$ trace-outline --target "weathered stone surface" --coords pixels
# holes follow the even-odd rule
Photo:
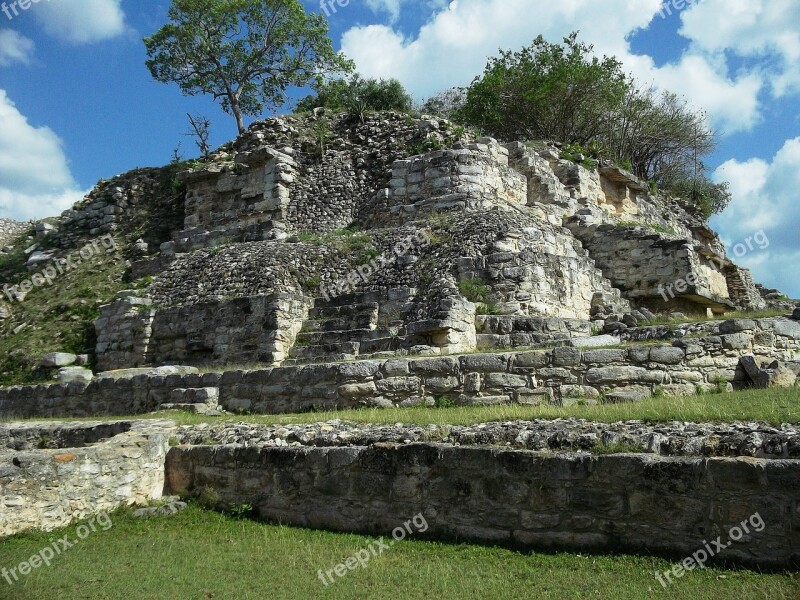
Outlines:
[[[76,355],[68,353],[49,353],[42,357],[40,362],[40,366],[47,368],[64,367],[72,365],[76,363],[78,357]]]
[[[586,373],[586,381],[591,384],[616,384],[633,381],[642,381],[649,377],[650,371],[641,367],[625,366],[612,366],[608,367],[589,368]]]
[[[719,334],[728,334],[752,331],[758,328],[755,321],[748,319],[734,319],[723,322],[719,326]]]
[[[561,347],[553,350],[552,357],[553,355],[552,364],[558,367],[580,365],[581,357],[581,351],[576,348],[568,347]]]
[[[586,349],[621,344],[621,338],[610,335],[597,335],[597,336],[578,338],[574,338],[569,342],[573,346],[580,349]]]
[[[58,382],[62,384],[68,384],[74,382],[83,382],[87,383],[91,381],[94,376],[91,370],[78,367],[67,367],[59,370],[57,377]]]
[[[383,535],[424,508],[426,530],[413,533],[429,537],[452,536],[455,531],[476,541],[513,543],[534,548],[612,550],[623,540],[626,546],[684,556],[703,546],[709,526],[726,531],[754,512],[761,516],[765,529],[751,535],[746,545],[733,545],[725,550],[725,558],[766,566],[789,566],[800,539],[782,506],[790,505],[800,490],[800,461],[712,458],[665,458],[649,455],[619,454],[606,456],[541,454],[518,450],[423,443],[399,443],[350,448],[308,448],[180,447],[171,449],[167,461],[167,489],[191,492],[203,485],[213,485],[223,503],[249,501],[263,518],[311,527]],[[711,519],[706,516],[722,505],[733,516]],[[239,472],[255,483],[247,492],[237,485]],[[664,506],[670,508],[669,528],[664,528]],[[369,486],[334,484],[369,480]]]
[[[567,346],[524,352],[423,358],[411,357],[329,364],[319,364],[199,374],[194,367],[131,370],[97,376],[90,382],[0,389],[0,416],[32,418],[144,413],[166,404],[202,405],[209,400],[195,398],[196,390],[215,388],[220,409],[261,413],[299,412],[313,408],[329,409],[365,406],[406,406],[434,402],[436,395],[473,398],[479,395],[504,397],[512,403],[514,390],[556,389],[571,386],[594,390],[578,397],[587,399],[633,386],[647,388],[646,392],[687,395],[693,385],[696,391],[716,390],[718,381],[735,388],[750,386],[756,379],[746,374],[740,359],[749,355],[758,369],[777,360],[793,374],[800,371],[800,362],[785,362],[787,353],[800,351],[800,343],[774,333],[776,319],[757,320],[758,331],[774,334],[761,340],[766,344],[749,345],[739,350],[728,349],[732,341],[746,342],[752,334],[742,333],[677,340],[668,345],[644,345],[618,349],[581,350]],[[758,385],[790,385],[789,373],[774,373]]]
[[[800,340],[800,325],[797,321],[781,320],[772,320],[770,321],[773,331],[778,335],[787,337],[793,340]]]
[[[736,333],[721,336],[723,347],[730,350],[744,350],[752,347],[753,337],[750,333]]]
[[[152,368],[154,367],[136,368],[100,372],[97,377],[101,379],[128,379],[143,375],[149,377],[161,377],[173,375],[178,375],[197,374],[201,371],[196,367],[190,366],[166,366]]]
[[[161,497],[164,483],[164,461],[175,424],[168,421],[117,421],[94,423],[0,423],[0,536],[12,535],[30,529],[52,530],[99,513],[112,511],[124,505],[146,504]],[[5,465],[13,467],[5,471]]]
[[[627,353],[626,349],[608,349],[604,350],[591,350],[583,352],[582,361],[584,364],[591,365],[600,365],[612,363],[620,363],[625,362]]]
[[[651,349],[649,358],[652,362],[670,365],[680,364],[685,359],[685,352],[683,349],[675,347],[657,347]]]

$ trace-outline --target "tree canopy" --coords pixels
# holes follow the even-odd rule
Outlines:
[[[609,159],[628,168],[638,176],[683,196],[699,205],[708,216],[725,208],[730,199],[726,184],[715,184],[709,181],[702,158],[715,149],[715,137],[703,112],[692,109],[687,102],[669,92],[660,93],[651,87],[643,87],[624,72],[621,62],[614,57],[596,57],[591,46],[578,41],[578,33],[574,32],[559,44],[549,43],[541,35],[529,46],[517,52],[501,51],[500,56],[490,59],[483,74],[475,79],[467,89],[464,101],[453,113],[455,119],[502,139],[549,140],[587,149],[596,158]]]
[[[319,14],[307,14],[299,0],[173,0],[169,12],[170,22],[145,40],[148,58],[146,64],[155,80],[166,83],[177,83],[185,95],[208,94],[221,103],[223,110],[235,117],[239,133],[244,131],[244,116],[257,116],[267,107],[275,108],[286,104],[288,88],[305,86],[326,74],[352,71],[352,63],[334,51],[326,20]]]
[[[395,79],[388,80],[368,78],[362,78],[358,73],[347,79],[336,79],[324,82],[317,87],[317,93],[306,97],[299,102],[297,107],[298,111],[308,111],[321,107],[339,111],[347,111],[353,114],[363,114],[368,111],[375,111],[394,110],[406,113],[412,109],[413,100],[399,81]]]

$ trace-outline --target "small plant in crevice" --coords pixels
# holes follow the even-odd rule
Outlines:
[[[435,399],[434,407],[438,409],[451,408],[456,406],[455,400],[448,396],[440,396]]]
[[[459,290],[464,297],[471,302],[478,303],[488,302],[492,291],[490,287],[486,285],[478,278],[471,278],[459,281],[458,286]]]
[[[318,289],[322,283],[322,279],[320,275],[314,275],[307,278],[304,283],[304,287],[308,289]]]

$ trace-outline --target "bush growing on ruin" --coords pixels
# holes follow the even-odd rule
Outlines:
[[[337,111],[343,111],[357,117],[362,117],[369,111],[389,111],[410,112],[413,103],[412,99],[400,82],[395,79],[385,80],[381,79],[363,78],[357,73],[348,79],[337,79],[324,82],[317,86],[317,93],[306,97],[298,102],[297,110],[303,112],[319,108],[325,108]]]
[[[428,114],[440,116],[450,120],[458,120],[458,113],[463,107],[466,100],[466,88],[454,87],[438,93],[424,101],[418,108],[418,112],[424,114]]]
[[[591,57],[592,47],[577,40],[578,34],[574,32],[560,44],[549,43],[540,35],[531,45],[517,52],[501,51],[500,56],[491,58],[482,75],[476,78],[468,88],[464,105],[456,112],[460,119],[492,135],[506,140],[523,139],[547,139],[565,143],[576,143],[584,146],[601,136],[611,126],[614,112],[623,102],[628,84],[620,62],[614,57]]]
[[[558,44],[549,43],[540,35],[532,45],[517,52],[501,51],[500,56],[490,59],[483,74],[475,79],[468,89],[462,106],[454,112],[455,119],[476,127],[488,134],[506,140],[552,140],[570,148],[591,148],[591,158],[610,160],[632,171],[635,175],[694,203],[707,215],[723,211],[730,199],[726,184],[711,183],[702,159],[715,149],[715,137],[704,112],[695,109],[677,95],[641,85],[624,73],[621,62],[614,57],[594,57],[592,46],[579,42],[577,33],[573,33]]]

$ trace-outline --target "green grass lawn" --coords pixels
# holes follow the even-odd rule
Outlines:
[[[667,422],[672,421],[707,422],[758,421],[776,425],[787,423],[800,424],[800,388],[791,389],[745,390],[732,393],[703,395],[690,397],[655,397],[637,403],[588,405],[574,405],[569,407],[509,405],[466,407],[434,408],[423,407],[386,409],[376,408],[270,415],[227,415],[220,417],[206,417],[180,411],[167,411],[135,416],[98,417],[75,419],[35,419],[55,421],[95,421],[113,418],[167,418],[182,424],[240,422],[268,424],[286,424],[309,423],[338,419],[360,423],[389,424],[400,423],[422,425],[469,425],[486,422],[516,420],[579,418],[601,422],[640,420],[647,422]],[[0,422],[15,421],[12,417],[0,417]]]
[[[603,422],[638,420],[650,422],[681,421],[705,422],[760,421],[776,425],[784,423],[800,423],[800,390],[796,389],[745,390],[728,394],[714,394],[690,397],[659,397],[628,404],[575,405],[563,408],[549,405],[539,406],[507,405],[480,407],[457,407],[436,409],[424,407],[385,409],[373,408],[369,409],[316,412],[288,415],[229,415],[221,417],[206,417],[175,411],[157,413],[148,417],[170,418],[182,424],[194,424],[206,422],[245,422],[271,424],[304,423],[338,419],[363,423],[389,424],[400,423],[423,425],[468,425],[493,421],[551,419],[574,417]]]
[[[113,527],[107,531],[99,530],[54,560],[50,567],[42,566],[12,586],[0,578],[0,598],[11,600],[89,599],[130,600],[246,600],[315,598],[346,599],[388,598],[423,599],[618,599],[664,598],[697,600],[723,598],[780,600],[800,598],[800,579],[795,573],[761,574],[747,570],[708,569],[689,572],[666,590],[655,580],[654,573],[671,568],[672,560],[624,555],[524,554],[500,548],[412,541],[399,542],[371,561],[325,587],[318,578],[317,570],[328,570],[376,541],[372,537],[305,530],[234,519],[193,506],[176,516],[134,521],[125,510],[112,515]],[[5,539],[0,544],[0,568],[12,568],[65,534],[75,537],[74,526],[61,532],[28,534]]]

